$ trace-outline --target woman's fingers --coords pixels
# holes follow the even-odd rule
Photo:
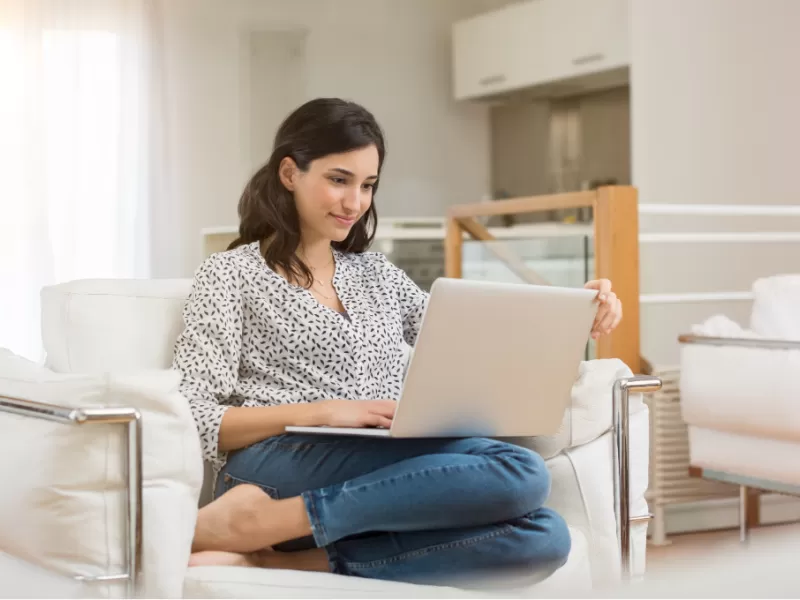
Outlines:
[[[598,339],[602,334],[607,334],[614,330],[619,324],[622,318],[622,304],[614,292],[608,292],[605,300],[601,302],[592,329],[592,339]]]
[[[606,300],[607,295],[611,292],[612,288],[612,284],[610,280],[606,279],[602,279],[598,280],[594,280],[586,283],[585,286],[586,289],[593,289],[598,291],[597,301],[602,302]]]
[[[623,309],[621,300],[618,299],[617,302],[616,317],[612,326],[612,329],[615,329],[620,323],[623,317]]]
[[[613,292],[608,295],[608,300],[604,305],[605,309],[602,318],[598,323],[598,330],[602,333],[609,333],[613,326],[616,316],[616,311],[618,307],[618,300],[615,294]]]
[[[613,313],[609,313],[598,326],[598,329],[601,334],[607,334],[611,333],[613,323],[615,319],[615,315]]]
[[[621,304],[616,295],[612,290],[612,284],[610,280],[606,279],[600,279],[591,281],[585,284],[584,288],[597,290],[597,296],[596,300],[599,304],[597,313],[592,328],[591,337],[596,340],[603,334],[609,333],[614,329],[621,319]]]
[[[392,423],[392,419],[373,413],[369,413],[367,417],[364,422],[364,426],[373,427],[379,427],[390,428]]]
[[[367,409],[372,413],[385,417],[392,418],[395,414],[397,403],[393,400],[377,400],[375,401],[370,401],[370,405]]]
[[[617,302],[616,294],[609,292],[606,296],[606,300],[601,302],[595,319],[593,329],[599,332],[604,332],[607,327],[613,323],[613,317]],[[609,315],[611,315],[612,319],[609,319]]]

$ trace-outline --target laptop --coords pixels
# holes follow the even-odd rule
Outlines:
[[[511,437],[553,435],[559,430],[586,349],[597,308],[595,290],[439,278],[434,282],[415,348],[406,372],[402,393],[391,428],[286,427],[287,432],[312,434],[404,438],[474,437]]]

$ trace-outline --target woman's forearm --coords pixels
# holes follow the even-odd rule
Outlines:
[[[258,442],[267,438],[283,434],[287,426],[312,426],[317,425],[318,408],[317,403],[303,403],[266,407],[230,407],[225,412],[220,426],[219,437],[219,450],[225,452],[240,449]]]

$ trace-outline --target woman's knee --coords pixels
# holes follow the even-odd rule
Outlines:
[[[545,570],[553,572],[565,564],[571,551],[571,537],[569,529],[563,518],[556,512],[548,508],[541,508],[517,523],[518,542],[515,554],[525,567],[535,570]]]
[[[548,557],[554,564],[558,564],[559,567],[566,563],[572,547],[570,531],[564,519],[559,514],[552,510],[547,508],[539,509],[545,516],[541,518],[546,519],[546,524],[550,537],[551,542]]]
[[[550,493],[551,481],[550,475],[545,462],[540,455],[528,449],[505,442],[493,441],[491,447],[486,450],[502,467],[505,471],[509,499],[519,505],[515,512],[519,515],[531,513],[542,506]]]

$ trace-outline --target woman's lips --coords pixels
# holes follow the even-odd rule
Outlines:
[[[355,218],[342,217],[334,214],[330,215],[333,216],[336,221],[341,224],[349,226],[354,224],[356,220]]]

